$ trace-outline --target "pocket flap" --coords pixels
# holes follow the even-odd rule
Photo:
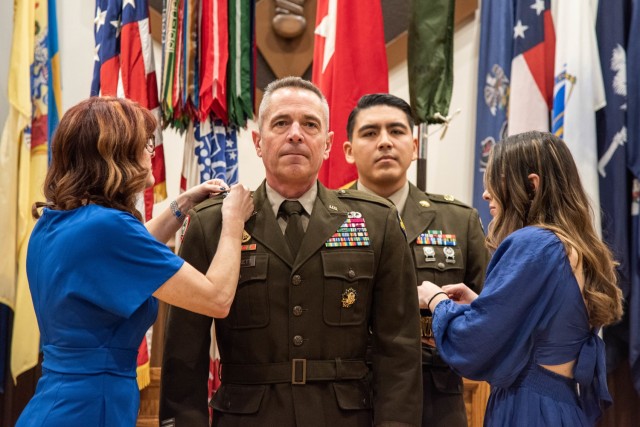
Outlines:
[[[253,414],[258,411],[266,389],[265,385],[235,385],[223,384],[215,394],[210,404],[215,411],[219,411],[224,413],[241,414]]]
[[[373,278],[374,264],[374,255],[372,251],[368,251],[353,249],[349,250],[339,250],[325,251],[321,252],[325,277],[339,278],[348,281],[355,281],[359,279],[369,279]]]
[[[267,276],[269,254],[265,253],[250,253],[241,255],[241,263],[240,274],[238,284],[254,280],[266,280]]]
[[[336,399],[339,407],[344,410],[356,410],[371,409],[371,399],[363,384],[359,382],[336,382],[332,384],[336,395]]]

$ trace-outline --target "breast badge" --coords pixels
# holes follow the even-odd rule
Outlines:
[[[243,230],[242,239],[242,243],[244,243],[248,242],[252,238],[246,230]]]
[[[349,212],[346,220],[330,238],[325,243],[325,247],[340,247],[363,246],[370,246],[370,242],[368,232],[364,218],[360,212]]]
[[[436,254],[435,249],[431,246],[426,246],[423,248],[423,252],[425,256],[425,262],[435,262],[436,258],[435,259]]]
[[[349,308],[356,302],[357,296],[356,290],[352,288],[348,288],[343,292],[341,301],[342,303],[342,307],[345,308]]]
[[[445,261],[448,263],[455,264],[455,252],[453,248],[448,246],[443,248],[443,252],[445,256]]]

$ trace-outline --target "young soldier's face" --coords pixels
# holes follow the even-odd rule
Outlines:
[[[417,158],[417,139],[413,137],[413,132],[404,112],[397,108],[384,105],[380,105],[361,110],[356,117],[353,133],[350,141],[345,142],[344,149],[347,162],[356,165],[360,181],[369,188],[395,184],[406,181],[406,172],[413,160]]]

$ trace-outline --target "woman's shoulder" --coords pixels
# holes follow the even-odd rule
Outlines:
[[[560,239],[550,230],[537,226],[527,226],[515,231],[505,238],[504,243],[508,243],[512,245],[524,246],[531,245],[538,247],[556,243],[561,243]]]

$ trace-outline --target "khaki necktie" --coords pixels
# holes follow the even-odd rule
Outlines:
[[[301,215],[304,210],[300,202],[296,201],[285,200],[281,205],[279,211],[287,221],[287,223],[284,235],[293,256],[297,256],[300,245],[304,235],[304,232],[301,219]]]

